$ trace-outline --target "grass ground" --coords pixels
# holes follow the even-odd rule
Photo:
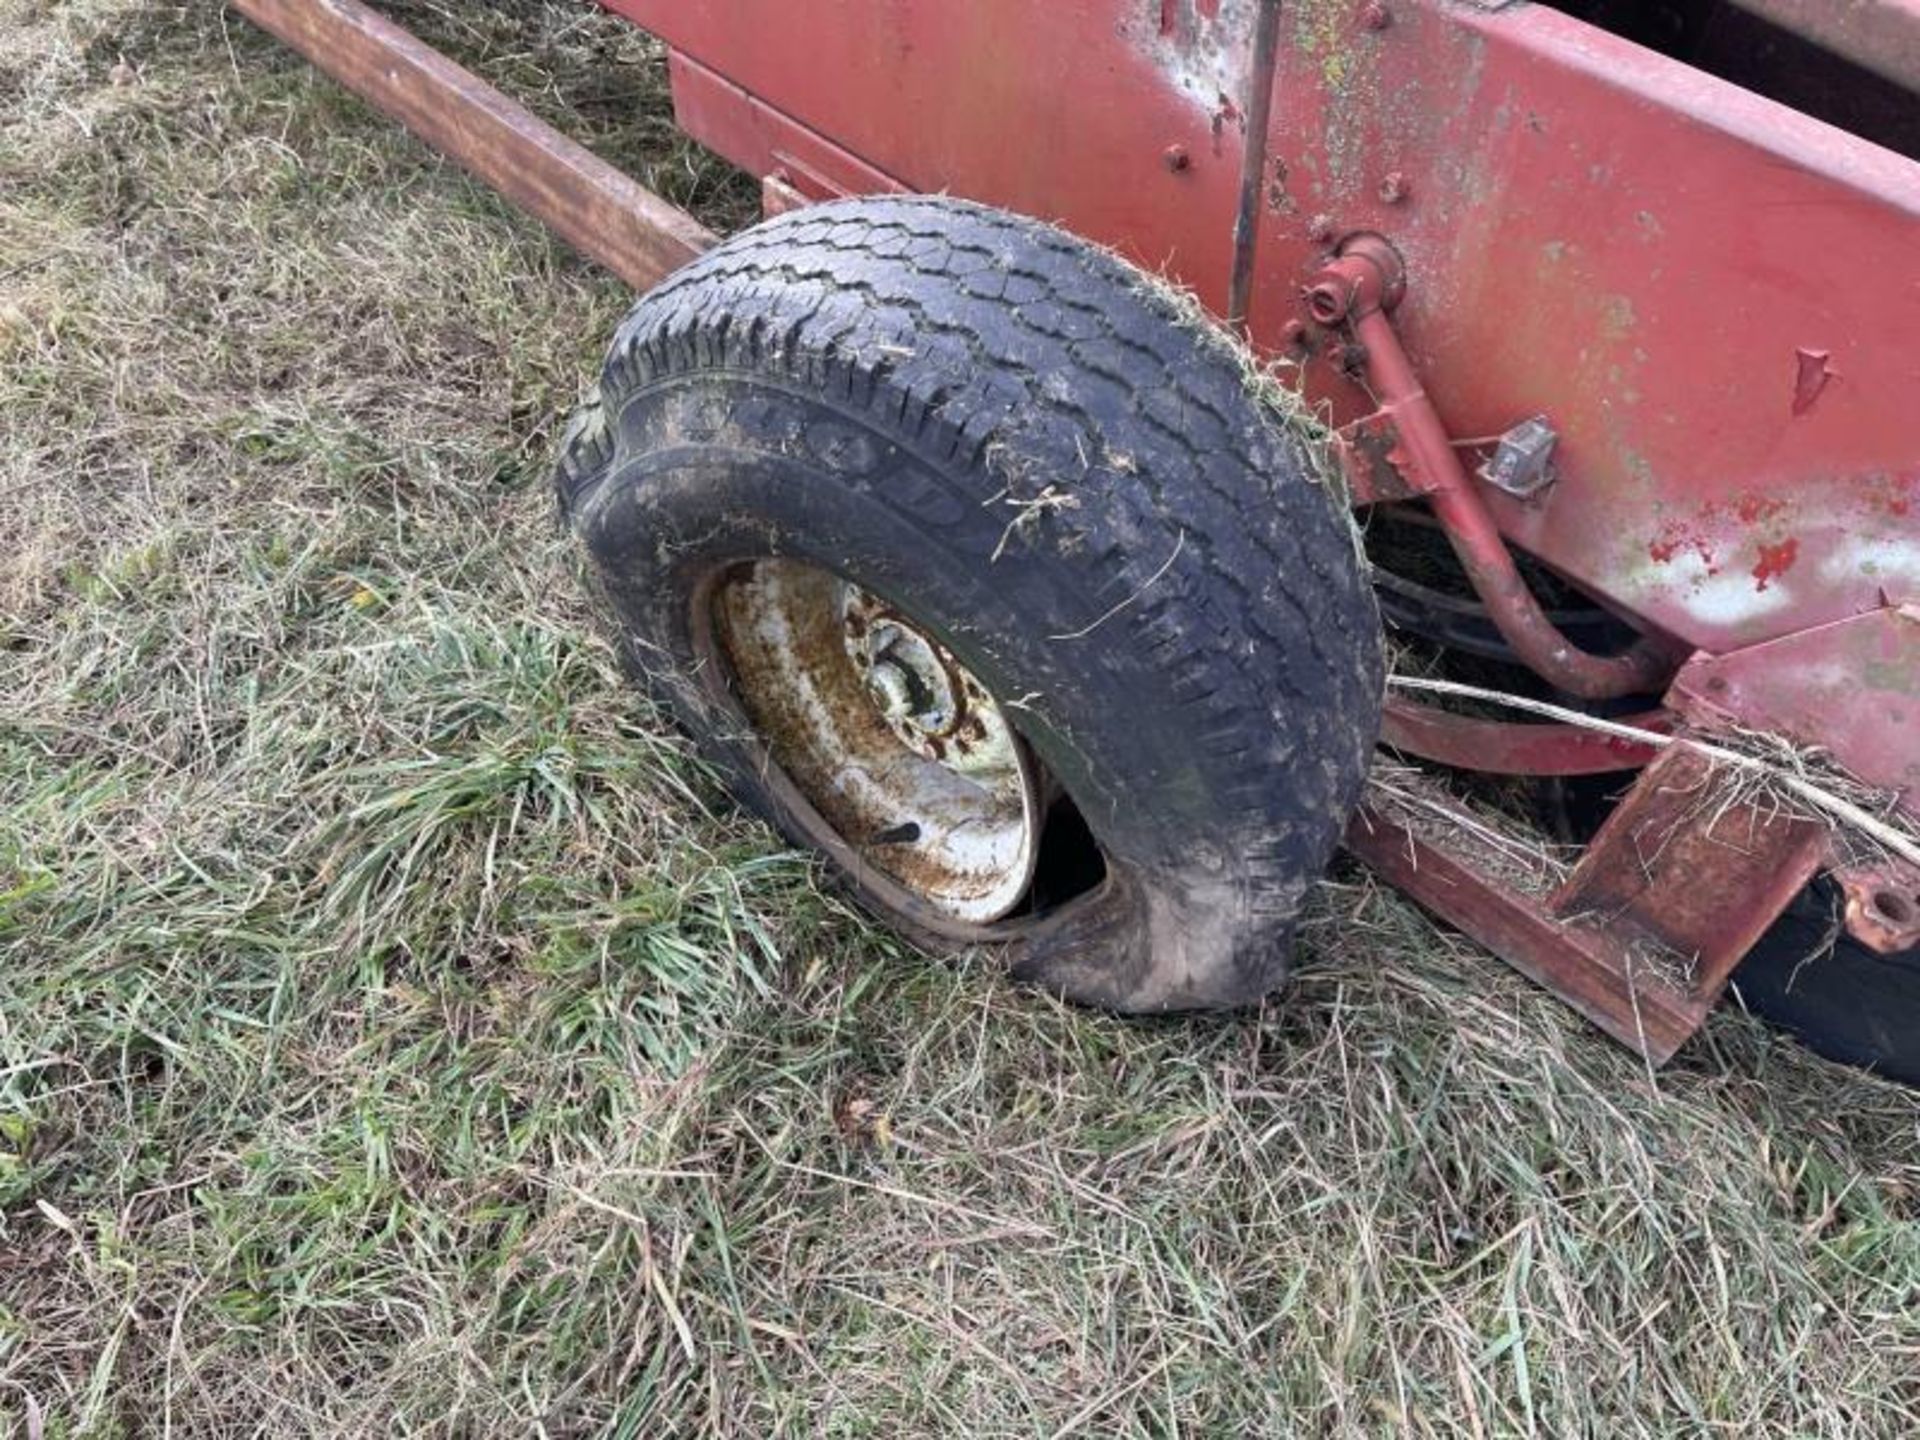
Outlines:
[[[678,740],[630,694],[584,616],[544,486],[555,429],[627,299],[618,287],[210,2],[0,0],[0,885],[0,1423],[27,1435],[587,1435],[1913,1434],[1920,1431],[1920,1110],[1908,1094],[1823,1064],[1729,1012],[1658,1079],[1499,966],[1348,869],[1325,886],[1305,941],[1305,971],[1270,1014],[1146,1025],[1069,1011],[974,966],[931,964],[861,921],[769,834],[731,813]],[[570,2],[404,7],[405,18],[722,226],[747,216],[752,194],[672,139],[648,42]]]

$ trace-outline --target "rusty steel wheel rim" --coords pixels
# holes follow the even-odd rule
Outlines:
[[[709,591],[712,634],[727,664],[734,691],[772,761],[807,804],[798,817],[828,852],[857,858],[856,876],[869,867],[946,922],[982,927],[1013,914],[1031,887],[1039,850],[1041,795],[1036,763],[986,688],[946,648],[898,609],[828,570],[793,560],[767,559],[732,567]]]

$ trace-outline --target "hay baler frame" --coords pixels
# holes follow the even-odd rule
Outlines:
[[[1740,794],[1695,741],[1749,729],[1821,750],[1857,779],[1896,794],[1900,820],[1920,818],[1920,256],[1920,163],[1545,5],[1489,0],[985,0],[971,3],[606,0],[668,45],[677,119],[687,132],[760,178],[769,213],[845,195],[944,190],[1055,221],[1178,280],[1270,357],[1290,358],[1337,428],[1334,447],[1355,506],[1415,506],[1439,526],[1473,588],[1472,620],[1559,695],[1615,716],[1624,696],[1659,695],[1623,729],[1466,716],[1391,693],[1385,739],[1404,755],[1487,774],[1537,776],[1639,774],[1569,873],[1550,886],[1524,883],[1471,835],[1377,803],[1353,818],[1347,844],[1368,866],[1659,1063],[1696,1030],[1743,956],[1819,872],[1835,875],[1854,937],[1883,954],[1920,943],[1920,864],[1897,844],[1865,863],[1828,822]],[[715,243],[707,229],[355,0],[235,0],[236,7],[641,290]],[[1920,2],[1863,0],[1832,7],[1742,0],[1799,45],[1864,63],[1871,84],[1910,94],[1920,80]],[[1578,642],[1538,598],[1519,558],[1632,629],[1633,643],[1606,652]]]

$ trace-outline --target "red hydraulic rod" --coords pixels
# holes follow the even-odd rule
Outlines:
[[[1393,462],[1425,496],[1489,616],[1521,661],[1562,691],[1587,699],[1612,698],[1662,688],[1676,667],[1662,645],[1644,638],[1617,656],[1597,656],[1574,645],[1542,610],[1466,471],[1387,314],[1404,294],[1404,271],[1396,251],[1379,235],[1358,235],[1344,242],[1338,255],[1324,265],[1305,294],[1310,313],[1324,326],[1346,324],[1364,352],[1365,373],[1382,413],[1391,419],[1400,446]]]

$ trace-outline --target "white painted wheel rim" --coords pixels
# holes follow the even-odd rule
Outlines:
[[[1039,848],[1040,794],[1035,762],[984,686],[941,644],[894,607],[824,569],[791,560],[764,560],[734,567],[712,593],[713,627],[740,700],[768,752],[841,846],[948,920],[983,926],[1013,913],[1030,889]]]

